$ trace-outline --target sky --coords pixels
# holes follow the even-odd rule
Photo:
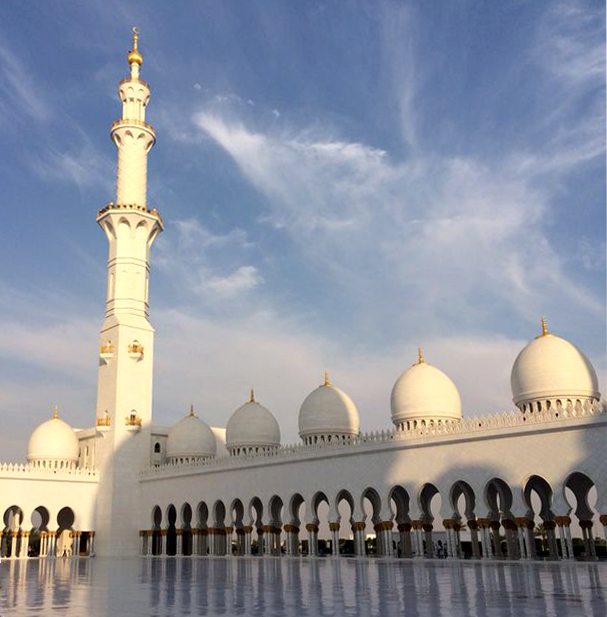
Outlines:
[[[139,26],[144,78],[153,88],[147,115],[159,138],[149,158],[148,205],[161,211],[166,226],[152,250],[151,319],[155,329],[154,423],[174,424],[193,402],[199,416],[214,426],[224,426],[233,410],[245,402],[250,386],[280,422],[284,444],[297,441],[297,412],[305,396],[321,383],[323,371],[358,404],[363,431],[390,427],[389,393],[398,375],[416,361],[419,344],[428,362],[444,370],[460,389],[465,416],[511,410],[510,371],[517,354],[539,331],[540,316],[545,315],[551,330],[579,345],[596,367],[602,389],[606,389],[605,261],[605,9],[601,1],[390,1],[382,2],[186,1],[20,2],[0,2],[0,172],[2,227],[0,252],[0,459],[23,460],[28,436],[57,403],[62,417],[76,427],[92,426],[95,415],[97,348],[105,295],[106,240],[95,222],[96,211],[115,198],[115,149],[109,138],[110,123],[120,116],[116,82],[127,76],[132,25]]]

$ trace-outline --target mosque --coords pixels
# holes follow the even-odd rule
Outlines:
[[[607,537],[607,406],[601,402],[597,376],[589,360],[574,344],[550,332],[543,319],[540,333],[521,350],[512,367],[511,382],[514,411],[478,417],[463,416],[458,388],[444,372],[424,360],[422,355],[398,377],[391,394],[391,425],[379,432],[361,433],[359,413],[353,400],[327,376],[305,399],[299,411],[300,444],[284,445],[276,418],[251,394],[231,415],[225,429],[211,427],[192,410],[168,429],[152,421],[152,395],[154,330],[149,320],[148,292],[151,248],[164,223],[158,210],[147,206],[147,157],[157,138],[153,127],[145,121],[151,87],[139,76],[143,61],[136,28],[128,58],[130,74],[117,85],[123,116],[112,124],[110,134],[118,152],[116,200],[99,210],[96,218],[109,243],[105,313],[99,339],[96,417],[92,427],[77,430],[61,419],[57,410],[31,433],[26,464],[0,463],[1,557],[14,559],[114,555],[242,556],[247,555],[368,555],[429,559],[441,554],[451,559],[596,559],[598,535]],[[534,529],[541,524],[542,542],[537,542]]]

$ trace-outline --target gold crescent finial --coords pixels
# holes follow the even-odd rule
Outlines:
[[[139,31],[137,27],[133,25],[132,29],[133,37],[133,46],[132,50],[128,53],[128,62],[130,66],[135,63],[142,66],[143,58],[138,49],[138,45]]]
[[[249,398],[248,402],[252,403],[257,401],[255,401],[254,389],[252,388],[250,389]]]
[[[52,419],[57,419],[59,418],[59,414],[57,405],[53,405],[52,408]]]
[[[424,360],[422,348],[421,346],[418,346],[418,363],[416,364],[423,364],[424,362]]]
[[[330,386],[332,385],[330,380],[329,373],[326,369],[324,372],[324,381],[323,385],[326,386]]]
[[[541,336],[545,336],[549,333],[548,329],[547,322],[544,316],[542,316],[541,319]]]

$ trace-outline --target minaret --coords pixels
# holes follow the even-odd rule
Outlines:
[[[131,76],[119,82],[119,96],[122,103],[122,118],[112,124],[110,135],[118,151],[116,200],[98,212],[97,221],[107,235],[109,250],[105,319],[100,334],[100,358],[97,405],[97,423],[108,423],[117,430],[124,427],[126,417],[131,423],[133,412],[145,425],[151,421],[151,403],[153,356],[153,329],[149,321],[148,289],[150,247],[163,226],[162,219],[156,210],[147,208],[146,192],[147,184],[147,157],[156,139],[153,127],[145,122],[145,112],[150,96],[150,87],[138,77],[143,58],[138,49],[138,34],[134,27],[133,48],[128,55]]]
[[[99,435],[96,457],[101,476],[98,499],[97,552],[109,554],[136,552],[137,530],[130,527],[135,514],[138,489],[138,472],[149,464],[150,426],[152,415],[153,352],[154,331],[149,321],[148,291],[150,246],[164,227],[158,211],[147,208],[147,156],[156,140],[154,128],[145,122],[145,114],[150,95],[150,87],[138,77],[143,58],[138,48],[138,31],[133,27],[133,47],[127,56],[131,75],[119,82],[118,92],[122,105],[122,117],[111,125],[110,135],[118,151],[116,199],[98,212],[97,221],[107,236],[109,248],[105,317],[100,333],[100,338],[96,422]]]

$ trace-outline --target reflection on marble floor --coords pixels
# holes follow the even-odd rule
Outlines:
[[[0,564],[0,615],[49,614],[60,610],[62,615],[130,616],[173,615],[340,615],[462,616],[579,615],[603,617],[607,614],[607,563],[533,563],[427,562],[343,559],[253,558],[224,558],[100,559],[14,560]]]

